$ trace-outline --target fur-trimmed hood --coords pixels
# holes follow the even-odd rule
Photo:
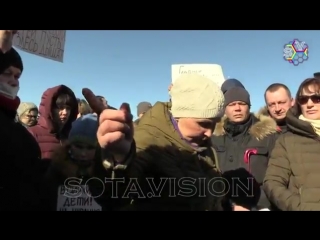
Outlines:
[[[249,132],[249,134],[253,137],[259,141],[270,135],[278,132],[278,128],[276,122],[271,118],[262,114],[256,114],[250,113],[258,120],[250,127]],[[224,126],[227,120],[227,116],[224,116],[218,124],[217,122],[213,135],[216,136],[220,136],[225,135],[225,131]]]
[[[258,118],[260,118],[260,116],[270,117],[271,118],[269,114],[268,110],[266,106],[263,107],[259,109],[259,111],[254,115]]]
[[[67,147],[65,146],[60,146],[54,153],[52,159],[51,166],[55,171],[59,173],[65,177],[76,177],[79,167],[75,163],[70,160],[68,152],[69,151]],[[89,175],[92,176],[93,174],[93,170],[94,164],[92,164],[88,169]]]

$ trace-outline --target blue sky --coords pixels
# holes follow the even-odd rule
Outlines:
[[[171,81],[171,64],[188,63],[214,63],[219,64],[223,67],[224,75],[239,79],[250,92],[253,111],[264,105],[263,94],[266,87],[275,82],[280,82],[288,85],[294,94],[301,82],[315,72],[320,71],[319,59],[320,53],[320,31],[194,31],[109,31],[105,30],[95,31],[79,31],[67,30],[64,63],[57,62],[43,58],[18,50],[22,57],[25,69],[20,80],[21,89],[19,95],[22,101],[30,101],[39,104],[42,94],[47,88],[61,84],[69,86],[75,93],[77,97],[82,97],[81,89],[86,86],[98,95],[104,95],[112,107],[119,107],[122,102],[129,102],[135,116],[136,114],[136,106],[141,101],[149,101],[153,104],[157,101],[167,101],[168,97],[167,88]],[[309,46],[309,60],[295,67],[282,59],[284,44],[296,38],[306,42]]]

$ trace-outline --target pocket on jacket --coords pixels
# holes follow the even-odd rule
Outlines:
[[[220,152],[225,152],[226,151],[226,147],[224,146],[213,146],[213,147],[216,151],[217,152],[222,153]]]

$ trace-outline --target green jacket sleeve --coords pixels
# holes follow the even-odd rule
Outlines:
[[[301,204],[299,195],[289,190],[288,187],[291,174],[290,162],[289,161],[285,141],[285,135],[281,135],[276,142],[270,158],[269,163],[264,181],[264,189],[266,194],[270,201],[274,203],[280,210],[285,211],[296,211],[300,210],[300,206]]]

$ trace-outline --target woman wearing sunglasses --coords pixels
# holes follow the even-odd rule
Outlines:
[[[264,182],[265,191],[271,202],[275,204],[277,208],[283,211],[320,211],[320,78],[309,78],[302,82],[297,92],[295,105],[292,109],[288,111],[286,119],[289,130],[289,132],[280,136],[271,155],[267,171]]]

